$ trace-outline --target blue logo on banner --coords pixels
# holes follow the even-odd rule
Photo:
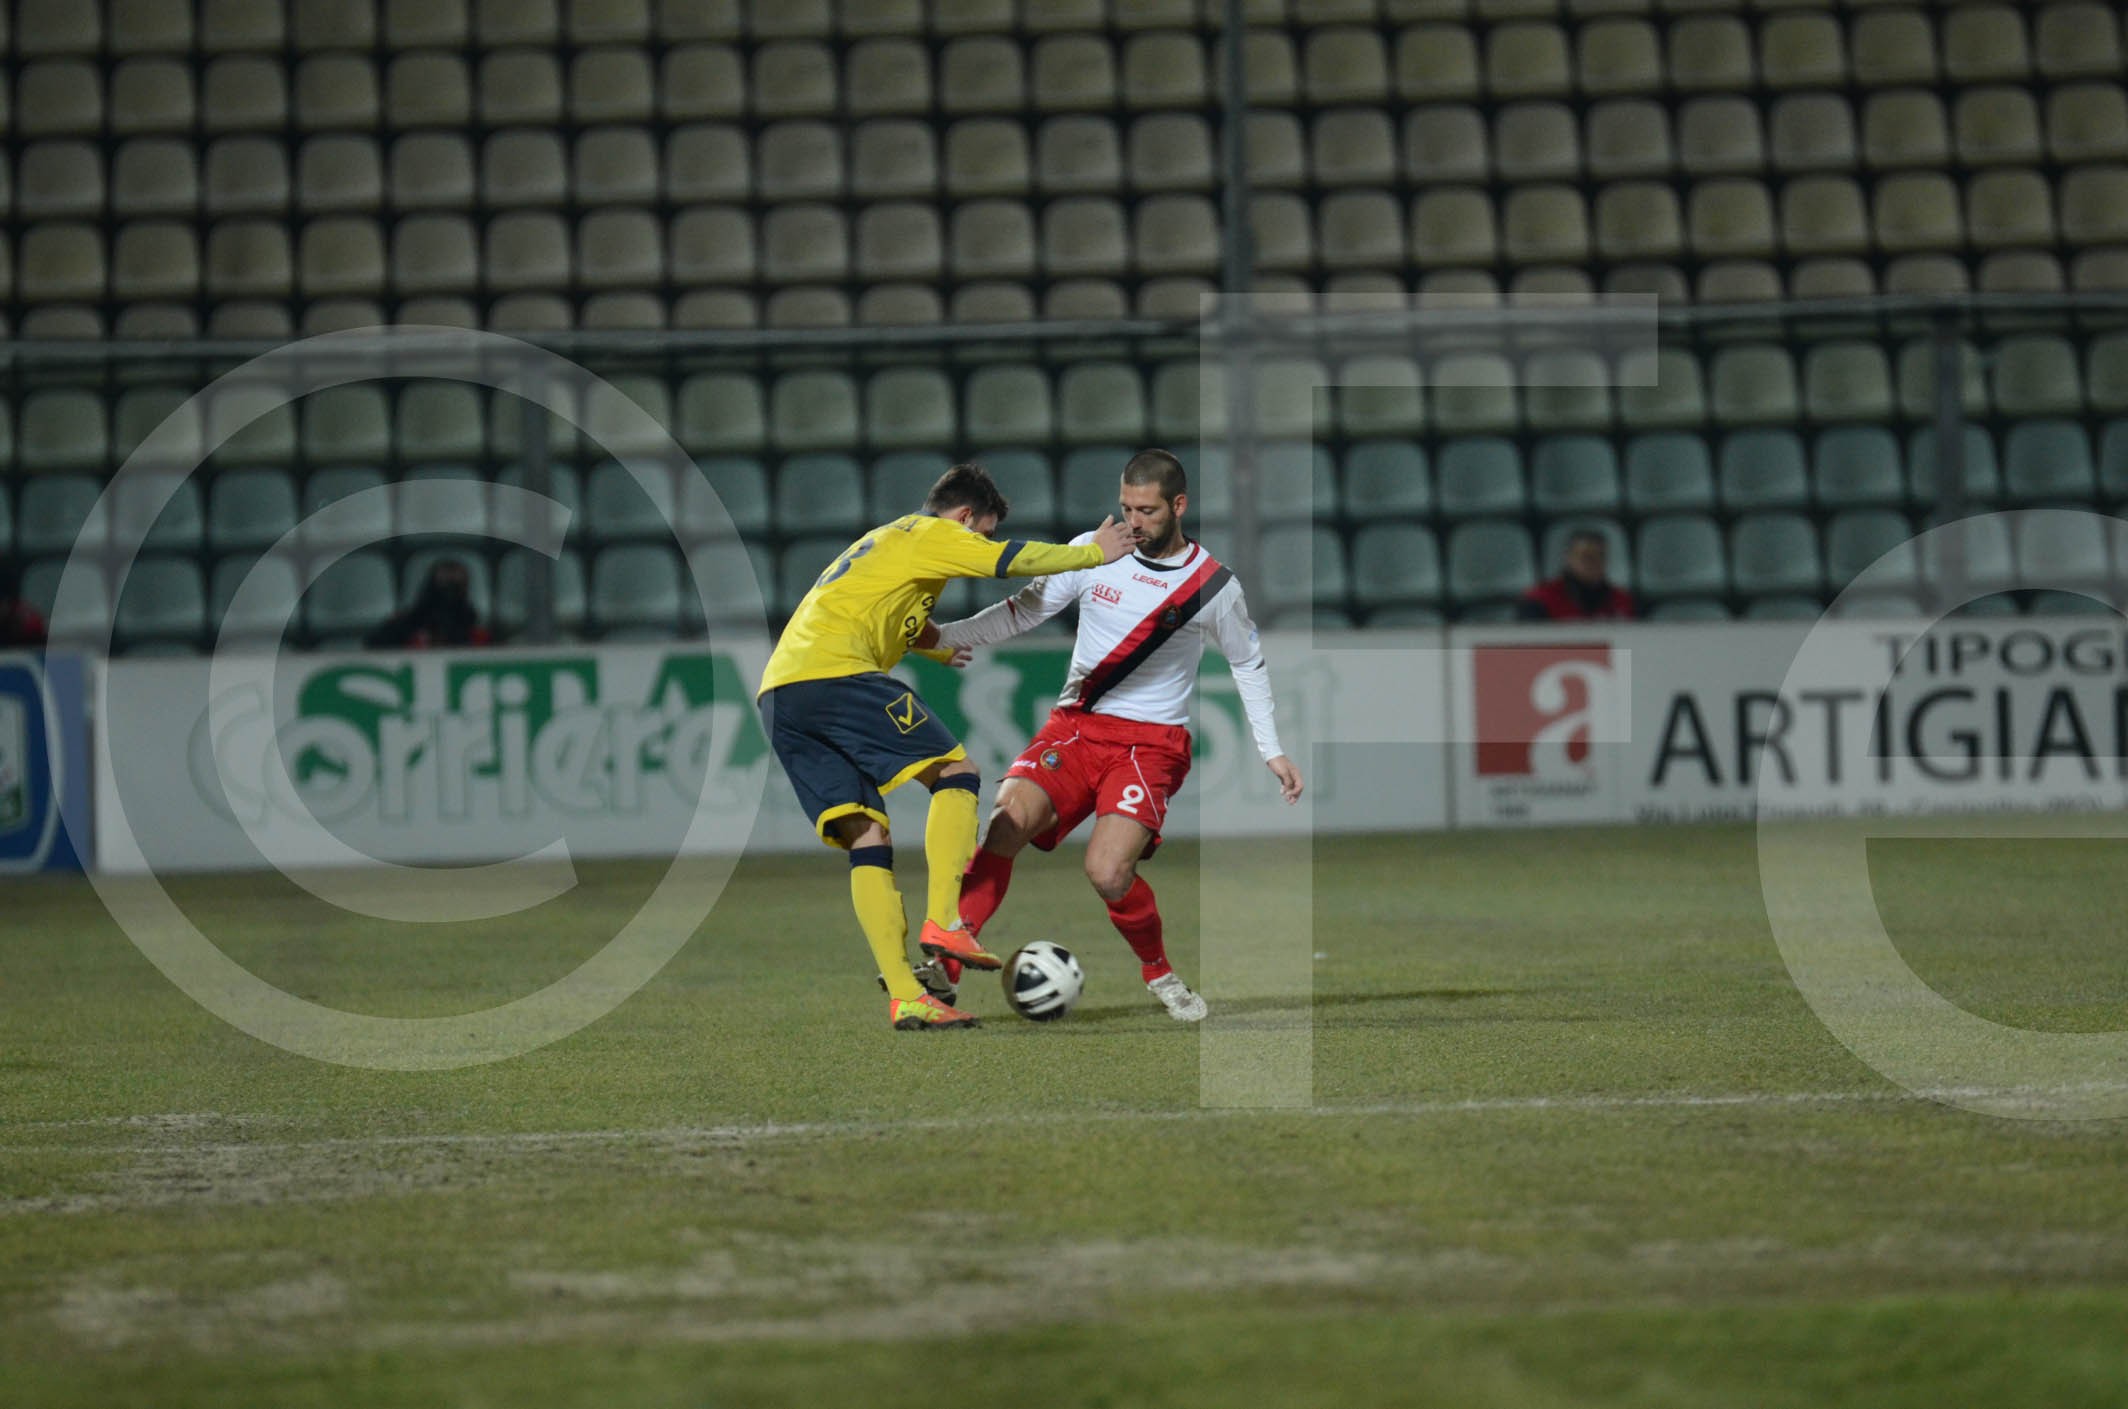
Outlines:
[[[85,818],[87,769],[85,667],[78,657],[57,657],[45,662],[33,656],[0,656],[0,872],[81,868],[82,863],[61,821],[62,796],[73,794],[81,817]]]

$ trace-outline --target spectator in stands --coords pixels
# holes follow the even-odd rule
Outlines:
[[[461,560],[447,558],[436,561],[412,605],[388,618],[367,636],[365,644],[373,648],[427,648],[491,644],[492,634],[481,624],[470,598],[470,571]]]
[[[47,628],[42,614],[19,596],[19,571],[12,560],[0,559],[0,649],[17,649],[43,646],[47,639]]]
[[[1607,578],[1607,541],[1600,532],[1579,528],[1566,540],[1561,573],[1530,588],[1518,602],[1518,616],[1524,620],[1633,620],[1636,615],[1635,603],[1628,592],[1613,585]]]

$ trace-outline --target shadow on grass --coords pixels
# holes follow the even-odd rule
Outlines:
[[[1442,1003],[1525,994],[1532,990],[1496,988],[1437,988],[1388,992],[1316,994],[1311,1001],[1273,997],[1219,1001],[1212,1003],[1212,1021],[1228,1015],[1301,1014],[1314,1009],[1364,1008],[1381,1004],[1404,1003]],[[1075,1009],[1068,1020],[1071,1025],[1112,1023],[1134,1019],[1162,1017],[1162,1010],[1155,1004],[1149,1003]],[[1172,1024],[1177,1031],[1190,1031],[1189,1024]]]

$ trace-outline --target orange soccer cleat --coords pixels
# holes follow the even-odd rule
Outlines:
[[[890,1023],[896,1031],[916,1031],[979,1027],[979,1020],[976,1016],[952,1007],[927,994],[919,999],[890,999]]]
[[[990,971],[1000,970],[1004,963],[999,957],[982,948],[973,933],[957,926],[949,931],[926,919],[920,934],[920,947],[925,954],[935,957],[954,960],[969,968]]]

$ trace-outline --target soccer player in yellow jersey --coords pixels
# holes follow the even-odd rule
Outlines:
[[[929,904],[919,940],[923,951],[984,970],[1002,965],[962,929],[957,911],[961,879],[977,841],[979,775],[964,749],[907,686],[885,674],[912,648],[929,652],[938,637],[928,617],[947,579],[955,577],[1033,577],[1103,565],[1131,551],[1130,533],[1106,519],[1091,543],[1075,546],[990,539],[1009,506],[987,473],[975,465],[958,465],[931,487],[922,511],[879,526],[855,542],[828,567],[800,602],[766,665],[758,701],[772,747],[824,842],[847,851],[853,904],[890,996],[890,1024],[899,1031],[975,1026],[978,1020],[927,993],[908,962],[903,901],[896,886],[884,794],[913,779],[932,792],[925,836]]]

